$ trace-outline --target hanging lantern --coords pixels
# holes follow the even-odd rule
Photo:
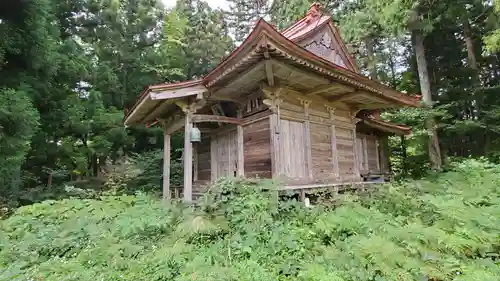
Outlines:
[[[201,134],[200,130],[196,127],[193,127],[191,130],[191,142],[201,142]]]

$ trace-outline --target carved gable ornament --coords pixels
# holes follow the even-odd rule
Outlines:
[[[304,43],[303,47],[316,55],[334,63],[340,66],[347,68],[346,64],[342,58],[340,54],[341,51],[337,49],[338,43],[334,42],[335,38],[333,38],[329,28],[325,28],[324,30],[312,36],[312,40],[307,39],[303,41]]]

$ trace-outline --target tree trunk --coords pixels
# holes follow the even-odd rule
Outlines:
[[[469,67],[475,70],[478,70],[478,66],[477,59],[475,52],[472,35],[471,27],[468,19],[464,19],[464,39],[466,46],[468,54],[468,61]]]
[[[424,36],[417,30],[413,30],[414,40],[414,48],[416,56],[419,77],[421,92],[424,102],[427,107],[432,108],[433,104],[430,81],[428,72],[427,63],[425,56],[424,40]],[[436,128],[436,124],[434,118],[430,117],[425,122],[429,137],[429,142],[428,146],[429,150],[429,155],[432,167],[437,170],[441,170],[442,166],[441,156],[438,136]]]
[[[368,62],[367,66],[369,70],[369,75],[370,79],[375,80],[377,80],[377,70],[374,52],[374,42],[373,37],[369,36],[368,36],[364,38],[364,41],[367,52]]]
[[[480,85],[479,68],[476,54],[474,46],[474,42],[472,36],[472,32],[470,24],[469,19],[464,19],[463,24],[464,39],[467,50],[468,58],[468,64],[470,68],[474,70],[474,75],[472,78],[474,85],[474,99],[475,103],[472,107],[475,111],[473,115],[481,120],[482,115],[481,112],[482,105],[484,104],[484,98],[483,94],[479,91]],[[483,143],[478,145],[484,147],[483,152],[483,156],[487,157],[489,153],[489,148],[491,140],[488,136],[489,131],[488,124],[484,124],[485,126],[485,130],[483,139]]]

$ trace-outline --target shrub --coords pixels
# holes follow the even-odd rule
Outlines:
[[[97,199],[68,199],[60,201],[49,201],[19,208],[14,215],[0,223],[0,280],[260,280],[343,281],[366,280],[497,280],[500,275],[499,257],[500,239],[500,174],[496,165],[457,164],[451,171],[431,179],[384,186],[369,196],[346,198],[341,206],[307,208],[295,201],[279,201],[276,195],[276,186],[270,182],[252,183],[241,180],[222,180],[214,185],[196,208],[175,203],[167,204],[147,195],[110,196]]]

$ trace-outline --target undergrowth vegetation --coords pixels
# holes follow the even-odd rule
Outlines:
[[[0,280],[80,280],[84,281],[113,280],[146,280],[150,281],[171,280],[244,280],[248,281],[289,280],[319,281],[460,280],[497,281],[500,275],[500,167],[473,161],[468,161],[454,166],[452,171],[434,178],[397,185],[385,185],[378,191],[360,197],[353,195],[343,196],[335,202],[323,202],[309,209],[292,200],[277,200],[273,183],[263,182],[257,185],[241,181],[222,180],[216,184],[196,208],[174,203],[169,205],[147,195],[102,197],[98,200],[90,199],[67,199],[60,201],[49,201],[19,208],[10,218],[0,222]]]

